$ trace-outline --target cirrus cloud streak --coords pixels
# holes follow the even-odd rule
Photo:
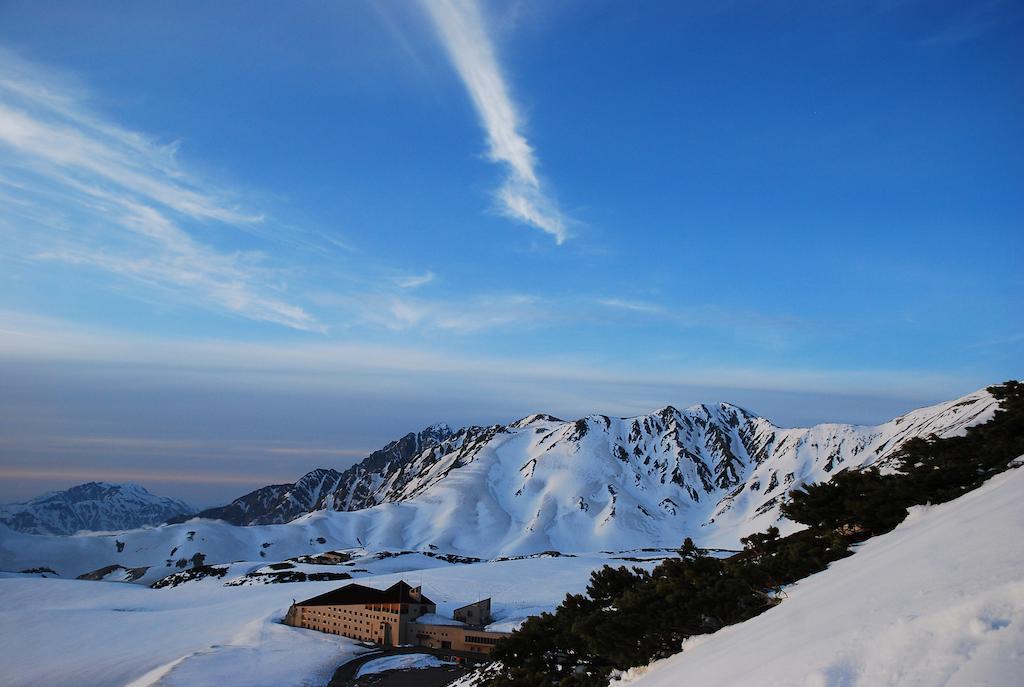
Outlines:
[[[121,279],[182,293],[193,303],[248,319],[275,323],[292,329],[323,331],[315,317],[287,295],[279,274],[258,251],[225,251],[214,247],[214,237],[223,232],[249,232],[264,221],[261,215],[244,211],[207,179],[197,178],[176,161],[177,144],[162,145],[142,134],[117,125],[92,112],[86,103],[87,96],[55,75],[0,48],[0,234],[5,240],[0,252],[15,260],[55,261],[106,273]]]
[[[496,194],[499,210],[502,214],[548,233],[561,245],[568,237],[566,220],[549,194],[545,192],[538,174],[535,154],[522,132],[522,119],[510,95],[480,9],[475,0],[425,0],[422,4],[432,19],[439,37],[470,96],[487,135],[488,155],[491,161],[504,165],[507,171],[506,179]]]

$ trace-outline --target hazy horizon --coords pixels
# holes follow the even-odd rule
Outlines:
[[[140,413],[134,408],[130,420],[92,416],[84,423],[36,434],[30,425],[15,426],[7,407],[0,422],[3,436],[0,503],[20,501],[89,481],[138,483],[157,495],[179,498],[198,508],[221,505],[254,489],[271,484],[292,482],[318,466],[343,470],[389,442],[440,421],[457,428],[470,425],[506,424],[534,412],[545,412],[569,420],[593,414],[629,417],[672,405],[682,408],[698,403],[732,402],[788,428],[824,423],[878,424],[914,409],[976,391],[969,388],[948,397],[923,399],[833,395],[741,389],[715,390],[678,387],[670,392],[677,400],[652,401],[643,409],[626,403],[585,410],[585,399],[559,401],[560,408],[528,407],[526,399],[494,405],[491,413],[470,399],[445,398],[441,406],[410,400],[396,413],[387,411],[388,399],[380,399],[367,406],[365,396],[354,399],[333,396],[341,405],[335,418],[325,411],[312,421],[294,410],[295,396],[268,396],[258,400],[240,390],[218,390],[216,403],[194,404],[196,397],[179,396],[166,407],[178,420],[169,424],[159,407]],[[130,395],[119,398],[109,390],[108,408],[135,407]],[[129,426],[138,430],[131,434],[101,433],[108,427]],[[75,385],[64,383],[62,395],[76,396]],[[34,402],[51,405],[56,399],[38,395]],[[322,397],[315,399],[321,407],[335,408]],[[226,430],[235,430],[235,436],[223,436]],[[93,386],[80,391],[93,394]]]

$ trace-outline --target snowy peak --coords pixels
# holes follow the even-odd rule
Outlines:
[[[89,482],[61,491],[52,492],[23,503],[0,505],[0,523],[14,530],[31,534],[51,534],[66,535],[81,531],[105,531],[130,529],[159,524],[169,519],[195,513],[194,509],[182,501],[153,495],[141,486],[133,484],[113,484],[102,482]]]
[[[234,500],[225,506],[208,509],[199,513],[198,517],[222,520],[237,525],[276,524],[287,522],[315,508],[322,498],[336,487],[343,474],[333,469],[318,468],[304,475],[294,483],[271,485],[258,489]]]
[[[526,416],[514,422],[510,426],[511,428],[520,429],[531,426],[536,425],[555,423],[561,423],[565,421],[553,416],[541,413]]]
[[[318,506],[322,510],[353,511],[410,498],[444,477],[452,470],[463,466],[472,461],[479,449],[504,428],[497,426],[487,428],[473,427],[461,429],[454,433],[445,424],[443,432],[433,431],[429,428],[418,434],[410,434],[380,450],[346,471],[337,489]]]
[[[422,441],[430,441],[436,443],[446,438],[452,434],[452,429],[447,423],[439,422],[428,426],[419,433]]]
[[[375,485],[385,482],[396,473],[400,473],[404,465],[414,456],[437,445],[452,435],[452,430],[446,423],[435,423],[416,433],[410,433],[372,453],[359,463],[344,471],[324,468],[319,468],[307,473],[294,483],[266,486],[249,493],[224,506],[201,511],[197,517],[223,520],[235,525],[260,525],[285,523],[317,509],[354,510],[376,504],[372,493]]]
[[[410,433],[371,454],[365,459],[342,474],[333,489],[318,502],[317,509],[326,509],[347,511],[358,510],[382,503],[381,489],[398,480],[406,473],[409,463],[416,457],[433,451],[452,436],[452,429],[446,424],[440,423],[429,426],[418,433]]]

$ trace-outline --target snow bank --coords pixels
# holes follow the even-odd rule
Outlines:
[[[356,677],[393,670],[402,670],[440,667],[453,664],[428,654],[404,654],[385,657],[369,661],[359,668]]]
[[[1024,470],[1015,470],[995,478],[982,488],[948,504],[912,509],[911,516],[893,532],[865,543],[856,554],[793,586],[783,604],[749,621],[685,643],[681,654],[632,672],[612,684],[633,687],[724,686],[877,687],[935,686],[956,687],[1021,684],[1024,673],[1024,479]]]

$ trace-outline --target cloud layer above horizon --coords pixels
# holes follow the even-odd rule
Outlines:
[[[665,406],[724,401],[739,404],[786,427],[829,421],[875,424],[916,407],[971,391],[970,381],[891,372],[675,368],[654,370],[625,362],[611,367],[552,355],[535,361],[404,347],[334,343],[268,343],[166,338],[106,331],[0,313],[0,375],[6,382],[0,397],[0,473],[0,502],[20,499],[87,479],[132,480],[200,504],[213,505],[265,484],[292,481],[314,467],[344,468],[392,440],[440,420],[455,425],[507,423],[538,411],[572,419],[597,412],[621,417],[648,413]]]

